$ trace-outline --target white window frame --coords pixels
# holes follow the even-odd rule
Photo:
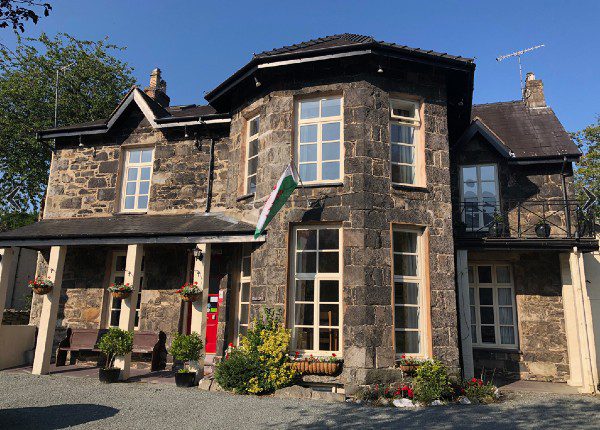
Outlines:
[[[245,192],[247,195],[251,194],[255,194],[256,191],[250,191],[249,186],[249,181],[250,177],[254,176],[256,181],[257,176],[258,172],[258,164],[260,148],[260,132],[261,122],[260,115],[256,115],[247,121],[246,142],[245,166],[244,187]],[[250,142],[255,140],[259,141],[258,142],[258,149],[256,155],[250,157]],[[257,170],[254,174],[250,175],[249,172],[249,167],[251,159],[257,159]],[[258,127],[256,133],[251,135],[251,123],[256,120],[258,120]],[[255,181],[255,187],[257,183]]]
[[[340,95],[334,95],[323,97],[298,99],[295,103],[295,111],[296,125],[295,138],[296,150],[295,148],[297,172],[300,172],[300,165],[316,163],[317,169],[317,176],[316,180],[309,180],[301,177],[304,184],[320,184],[339,183],[343,181],[344,177],[344,160],[345,156],[344,145],[344,98]],[[339,177],[336,179],[322,179],[323,162],[335,162],[337,160],[322,160],[322,147],[324,142],[322,140],[322,126],[329,123],[340,123],[339,150]],[[317,160],[314,162],[300,162],[300,148],[302,144],[300,142],[300,128],[307,125],[317,125],[317,139],[316,143],[317,149]],[[322,117],[322,101],[331,99],[340,99],[340,112],[338,116]],[[301,119],[301,103],[319,101],[319,116],[315,118]]]
[[[292,246],[290,251],[291,271],[289,294],[289,320],[292,332],[292,337],[291,344],[293,349],[302,355],[329,356],[334,352],[338,358],[343,356],[343,257],[343,230],[341,226],[337,225],[298,225],[292,228]],[[302,230],[326,230],[324,229],[338,230],[338,254],[339,260],[338,273],[318,273],[318,253],[321,252],[317,242],[317,273],[296,273],[297,235],[297,231]],[[338,282],[339,289],[338,294],[338,302],[322,302],[322,304],[338,304],[338,325],[334,326],[321,325],[319,321],[320,289],[320,282],[333,280]],[[319,350],[319,330],[324,328],[338,329],[338,350]],[[314,281],[314,294],[313,301],[296,301],[295,296],[296,280],[310,280]],[[295,324],[295,304],[310,304],[313,303],[313,325]],[[296,337],[295,328],[313,328],[313,349],[300,349],[296,347]],[[325,252],[335,252],[331,250]]]
[[[425,272],[424,268],[426,259],[424,242],[425,234],[424,228],[394,225],[392,229],[392,262],[393,284],[392,292],[393,312],[394,336],[394,349],[397,359],[404,355],[411,357],[426,357],[428,349],[427,340],[428,332],[427,328],[426,291]],[[395,333],[400,331],[410,331],[419,333],[419,351],[416,353],[396,352],[396,338]],[[395,300],[395,287],[397,282],[414,283],[418,285],[418,304],[397,304]],[[414,329],[410,328],[396,327],[395,315],[397,307],[418,307],[418,328]],[[393,235],[397,232],[416,234],[417,244],[415,253],[400,251],[394,252]],[[395,260],[395,255],[407,255],[416,256],[417,265],[416,270],[416,276],[400,275],[396,275]]]
[[[464,194],[464,183],[463,170],[467,168],[476,168],[476,172],[477,180],[476,184],[477,190],[477,202],[478,208],[481,208],[483,204],[482,188],[481,184],[484,182],[493,182],[488,180],[484,181],[481,180],[481,167],[494,167],[494,178],[496,201],[496,208],[500,208],[499,178],[498,180],[498,166],[494,163],[485,163],[483,164],[460,165],[459,171],[460,185],[459,183],[460,191],[461,210],[462,214],[461,218],[462,222],[466,224],[467,207]],[[484,226],[484,217],[483,210],[478,211],[479,217],[479,227],[471,227],[467,225],[467,231],[485,231],[489,230],[489,226]]]
[[[248,243],[242,245],[242,251],[239,283],[238,296],[238,302],[236,320],[236,344],[239,345],[240,337],[240,327],[245,327],[248,329],[250,322],[250,311],[252,299],[251,298],[251,269],[249,273],[244,273],[244,260],[249,260],[249,267],[251,268],[252,256],[252,245]],[[243,304],[248,306],[247,321],[241,321],[241,312]],[[242,288],[243,283],[248,285],[248,301],[243,301]]]
[[[127,253],[126,251],[115,251],[112,256],[111,267],[111,272],[109,284],[115,283],[116,277],[125,277],[125,269],[121,271],[116,270],[116,265],[118,257],[126,257]],[[107,313],[106,317],[105,328],[115,327],[119,327],[119,322],[115,325],[111,325],[112,315],[112,311],[118,311],[120,320],[121,307],[117,308],[113,308],[114,303],[114,299],[111,293],[108,293],[107,308]],[[142,270],[140,277],[141,281],[138,293],[138,297],[136,300],[136,308],[135,312],[137,317],[137,323],[134,327],[135,331],[140,328],[141,314],[140,312],[141,308],[141,297],[143,288],[145,283],[145,278]]]
[[[122,213],[147,213],[149,208],[153,174],[154,152],[154,148],[144,147],[134,147],[125,149],[123,152],[125,160],[124,161],[123,166],[121,190],[121,198],[120,207]],[[140,182],[146,182],[141,180],[141,169],[145,167],[150,167],[150,175],[148,181],[148,203],[146,208],[142,208],[138,207],[139,198]],[[137,176],[135,182],[134,207],[126,210],[125,203],[127,197],[127,184],[134,181],[128,181],[128,173],[130,168],[137,168]],[[152,153],[150,162],[141,162],[141,157],[139,162],[130,162],[130,153],[133,151],[143,151],[145,150],[151,150]]]
[[[393,185],[410,186],[424,186],[422,171],[423,157],[421,143],[421,125],[422,125],[420,104],[418,101],[406,100],[398,98],[394,98],[390,100],[390,123],[389,127],[390,139],[390,179]],[[413,140],[412,144],[401,142],[392,142],[392,126],[394,125],[409,127],[413,128]],[[393,181],[392,169],[394,165],[401,166],[411,166],[414,171],[414,177],[413,182],[407,183]],[[407,147],[412,147],[414,156],[413,163],[409,163],[394,161],[392,157],[394,146]],[[394,114],[394,109],[399,108],[405,108],[414,112],[413,118]]]
[[[478,268],[472,272],[473,280],[469,279],[469,294],[471,297],[471,289],[474,289],[475,304],[469,302],[470,308],[474,306],[475,314],[475,321],[471,321],[471,325],[476,327],[477,342],[474,342],[471,335],[471,338],[473,347],[482,348],[503,349],[514,350],[518,349],[519,339],[516,304],[516,298],[514,284],[514,279],[512,265],[505,263],[488,263],[480,262],[469,264],[469,268]],[[485,343],[481,342],[481,331],[480,298],[479,293],[480,288],[491,288],[493,292],[494,326],[495,330],[495,343]],[[513,325],[500,324],[499,315],[499,308],[509,306],[500,306],[498,299],[498,288],[511,288],[512,311]],[[513,327],[514,333],[514,344],[501,344],[500,326]],[[480,284],[478,273],[479,267],[491,267],[492,275],[492,283],[484,283]],[[498,283],[497,278],[497,267],[508,267],[510,276],[510,283]],[[483,324],[487,326],[491,326],[491,324]]]

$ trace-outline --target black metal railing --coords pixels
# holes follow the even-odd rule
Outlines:
[[[531,238],[568,239],[595,238],[594,221],[595,207],[584,209],[582,204],[577,201],[558,200],[507,200],[500,203],[494,202],[460,202],[460,208],[459,221],[455,231],[458,236],[473,236],[522,239]]]

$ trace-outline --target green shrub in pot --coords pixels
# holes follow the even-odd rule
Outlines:
[[[104,368],[100,370],[100,380],[103,382],[115,382],[118,380],[120,369],[114,367],[114,363],[117,356],[124,356],[127,354],[132,352],[133,346],[133,333],[114,327],[108,330],[101,338],[97,346],[106,356],[106,362]]]

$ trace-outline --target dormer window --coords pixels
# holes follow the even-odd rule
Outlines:
[[[153,148],[139,148],[125,151],[125,163],[122,182],[123,186],[122,195],[121,208],[122,212],[146,212],[148,208],[151,180],[153,168]]]
[[[392,183],[397,185],[424,186],[424,176],[422,166],[424,156],[419,134],[421,126],[420,109],[419,103],[414,101],[398,100],[390,100],[390,132],[391,154],[391,173]]]

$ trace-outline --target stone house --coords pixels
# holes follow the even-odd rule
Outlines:
[[[54,346],[68,328],[101,328],[117,326],[130,330],[201,333],[206,338],[206,353],[221,358],[228,343],[235,343],[265,306],[280,309],[292,336],[293,350],[322,357],[334,353],[345,361],[337,383],[353,385],[384,378],[402,355],[439,358],[455,372],[470,376],[477,369],[497,369],[510,377],[567,381],[588,390],[597,380],[596,362],[590,359],[592,334],[577,326],[585,313],[581,274],[582,254],[599,249],[577,203],[573,203],[572,164],[581,155],[545,101],[541,82],[529,76],[524,101],[471,106],[475,66],[473,59],[377,41],[367,36],[342,34],[262,52],[205,96],[208,105],[171,106],[160,70],[154,69],[147,89],[132,88],[109,118],[39,132],[39,139],[54,139],[55,145],[43,215],[39,223],[0,235],[5,261],[18,246],[39,250],[38,275],[55,280],[52,294],[34,299],[30,323],[40,326],[33,372],[46,374]],[[252,236],[260,210],[278,178],[290,163],[296,166],[303,183],[257,240]],[[193,304],[183,303],[175,291],[185,282],[198,282],[207,294]],[[114,281],[135,285],[131,299],[112,299],[105,288]],[[550,236],[538,238],[534,230],[540,220],[551,228]]]

